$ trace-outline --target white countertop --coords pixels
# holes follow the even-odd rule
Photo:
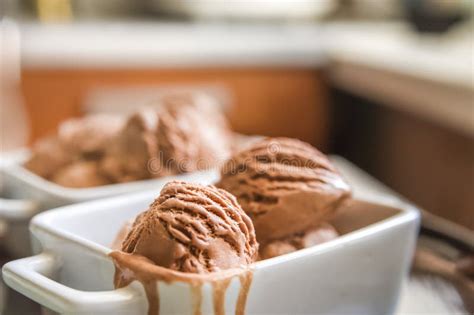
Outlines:
[[[57,25],[20,24],[21,42],[21,62],[24,67],[71,68],[166,68],[241,67],[294,67],[317,68],[326,67],[334,84],[383,104],[392,105],[474,136],[474,80],[472,22],[442,35],[420,35],[413,32],[407,25],[395,22],[304,24],[247,24],[160,22],[125,22],[121,23],[80,23]]]
[[[22,62],[25,67],[125,67],[131,68],[150,67],[170,67],[265,66],[318,66],[322,63],[323,49],[321,42],[321,29],[312,25],[277,25],[273,26],[259,25],[239,25],[199,23],[158,23],[127,23],[52,25],[27,24],[21,26],[22,40]]]
[[[393,23],[365,24],[333,24],[326,28],[324,35],[327,40],[325,51],[330,65],[328,73],[333,84],[353,93],[372,100],[379,104],[386,105],[436,123],[474,138],[474,77],[472,24],[466,24],[443,35],[420,35],[412,32],[407,25]]]
[[[57,24],[53,25],[25,24],[20,25],[23,66],[31,67],[151,67],[268,66],[317,67],[323,65],[327,59],[361,64],[451,84],[473,88],[473,41],[468,32],[459,32],[445,36],[421,36],[411,31],[408,26],[400,23],[371,23],[287,24],[236,24],[214,23],[151,22],[95,23]]]
[[[468,25],[443,35],[421,35],[412,31],[408,25],[399,23],[345,23],[341,24],[332,24],[325,28],[324,37],[326,39],[325,52],[334,61],[368,66],[372,68],[408,75],[415,77],[447,84],[466,87],[472,89],[474,85],[473,80],[474,71],[473,62],[473,44],[472,29]]]

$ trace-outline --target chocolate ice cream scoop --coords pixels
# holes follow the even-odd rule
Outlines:
[[[316,227],[326,220],[333,214],[340,204],[350,196],[350,188],[325,155],[310,145],[295,139],[283,138],[268,138],[254,144],[237,154],[225,163],[221,170],[221,179],[217,186],[226,190],[236,196],[243,209],[251,218],[255,227],[259,243],[264,244],[273,240],[278,240],[307,230]]]
[[[104,151],[107,143],[118,131],[122,124],[122,119],[118,117],[106,115],[95,115],[87,117],[71,119],[64,122],[59,126],[58,135],[43,139],[37,142],[32,150],[32,154],[29,160],[25,164],[26,168],[42,177],[49,179],[54,177],[61,178],[60,182],[68,184],[66,186],[77,186],[73,183],[69,184],[63,181],[65,177],[61,174],[57,174],[59,169],[63,172],[64,167],[76,162],[86,160],[96,160],[100,158]],[[72,167],[76,184],[79,179],[77,176],[78,167]],[[94,181],[99,185],[101,181]],[[89,170],[90,166],[85,168]]]
[[[223,161],[228,158],[231,146],[230,132],[222,115],[208,99],[192,94],[172,94],[161,99],[158,108],[151,107],[140,110],[131,117],[122,131],[110,145],[103,163],[104,172],[116,181],[120,182],[141,179],[153,178],[205,169],[215,166],[219,161]]]
[[[148,210],[137,218],[122,245],[122,251],[130,254],[144,256],[156,265],[178,271],[194,273],[206,273],[248,265],[256,259],[258,250],[254,229],[251,220],[245,213],[232,195],[215,187],[174,181],[169,183],[163,188],[159,197],[153,202]]]
[[[158,122],[158,116],[155,110],[151,109],[142,109],[131,116],[126,123],[124,127],[111,142],[108,147],[104,158],[101,163],[102,171],[113,180],[117,182],[124,182],[151,178],[150,165],[154,159],[158,159],[158,147],[157,140],[155,135]]]
[[[62,143],[55,137],[50,137],[38,141],[33,148],[31,156],[25,164],[25,167],[32,172],[47,179],[50,179],[56,171],[71,162],[73,159]]]
[[[262,259],[267,259],[290,253],[302,249],[307,248],[327,242],[338,237],[338,234],[334,227],[327,223],[323,223],[322,225],[304,232],[293,235],[282,240],[273,241],[269,243],[261,248],[259,258]]]
[[[102,114],[92,115],[81,118],[70,119],[64,122],[59,126],[58,133],[58,138],[67,148],[70,153],[87,157],[90,155],[96,156],[102,154],[105,149],[106,145],[111,139],[120,129],[123,125],[124,121],[122,117]]]
[[[110,184],[111,182],[106,178],[101,175],[99,171],[98,164],[96,161],[77,161],[62,168],[53,175],[51,179],[55,183],[64,187],[79,188],[83,188],[92,187]]]
[[[170,94],[162,100],[163,104],[163,108],[159,113],[159,122],[157,132],[157,136],[160,152],[163,156],[167,168],[171,169],[175,173],[181,173],[214,167],[217,163],[225,161],[229,157],[229,153],[231,148],[231,136],[230,131],[223,116],[212,99],[200,94]]]

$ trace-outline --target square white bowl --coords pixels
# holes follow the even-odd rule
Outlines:
[[[419,212],[411,206],[395,198],[359,196],[353,205],[343,210],[332,222],[342,235],[333,241],[275,258],[257,262],[252,265],[253,277],[246,308],[248,314],[361,314],[368,315],[391,314],[395,310],[402,280],[408,273],[419,224]],[[124,289],[113,290],[113,278],[114,266],[108,255],[111,251],[110,245],[124,222],[144,210],[159,193],[160,186],[155,191],[83,203],[59,208],[36,216],[30,226],[32,233],[39,242],[35,248],[38,255],[8,263],[3,267],[3,278],[9,286],[53,311],[72,314],[146,314],[147,302],[142,286],[136,281]],[[192,299],[188,283],[175,282],[170,285],[160,284],[161,314],[192,313]],[[234,280],[227,291],[225,306],[228,313],[232,313],[240,284]],[[203,288],[202,314],[212,313],[212,289],[206,284]]]

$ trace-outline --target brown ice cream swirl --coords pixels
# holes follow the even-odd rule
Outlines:
[[[116,182],[124,182],[136,180],[147,179],[152,177],[149,167],[149,161],[158,156],[158,147],[155,135],[158,122],[157,112],[151,109],[142,109],[131,116],[123,128],[112,141],[107,149],[106,154],[101,163],[102,172],[111,179]]]
[[[166,167],[173,173],[181,173],[210,168],[228,158],[231,145],[230,132],[222,113],[216,108],[216,104],[209,98],[199,94],[171,94],[161,99],[162,107],[158,114],[159,118],[156,134],[159,149]]]
[[[47,179],[50,179],[58,170],[74,161],[74,157],[71,156],[61,141],[55,137],[49,137],[41,140],[36,143],[32,151],[32,154],[28,161],[25,162],[25,168],[38,175]]]
[[[199,127],[195,118],[201,114],[188,103],[173,104],[174,106],[160,112],[159,123],[156,134],[162,155],[167,167],[177,173],[190,172],[199,168],[195,164],[200,157],[200,148],[201,142],[197,135]]]
[[[341,203],[350,196],[350,188],[325,155],[310,145],[295,139],[283,138],[267,138],[238,153],[224,164],[221,170],[221,179],[217,186],[234,194],[245,211],[252,219],[256,230],[258,241],[263,244],[270,241],[280,239],[316,227],[328,219]]]
[[[231,135],[222,113],[217,110],[213,103],[208,103],[195,95],[181,94],[176,95],[172,94],[160,100],[158,108],[142,108],[131,117],[124,128],[110,145],[105,158],[102,164],[104,173],[115,181],[121,182],[160,177],[172,174],[177,174],[210,168],[228,158],[231,147]]]
[[[25,167],[34,173],[58,184],[69,187],[89,187],[110,184],[109,180],[100,174],[98,164],[104,153],[107,145],[115,136],[123,126],[123,118],[115,116],[100,114],[77,118],[67,120],[60,124],[57,135],[42,139],[35,143],[30,159],[25,162]]]
[[[77,161],[64,167],[55,173],[51,180],[55,183],[65,187],[80,188],[92,187],[97,186],[105,185],[110,183],[105,177],[101,176],[98,167],[98,163],[95,161]]]
[[[175,181],[167,184],[162,190],[160,196],[153,202],[148,210],[137,218],[126,238],[122,244],[122,251],[132,254],[144,256],[157,265],[177,271],[196,273],[206,273],[248,265],[257,258],[258,247],[252,222],[239,205],[234,197],[230,194],[213,186],[205,186]]]
[[[118,116],[103,114],[97,114],[80,118],[76,118],[67,120],[60,125],[58,131],[58,138],[72,154],[80,155],[86,158],[96,158],[103,154],[107,144],[119,131],[123,127],[124,119]]]

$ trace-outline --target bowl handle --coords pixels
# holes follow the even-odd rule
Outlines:
[[[0,219],[17,220],[26,219],[30,219],[38,212],[39,208],[39,204],[35,201],[24,199],[10,199],[0,198]]]
[[[64,285],[49,278],[45,275],[51,274],[58,269],[60,263],[54,255],[50,253],[44,252],[41,254],[9,262],[2,267],[3,279],[10,287],[47,308],[62,314],[79,314],[122,313],[127,314],[136,313],[145,302],[139,292],[129,287],[115,290],[105,291],[96,291],[92,292],[77,290]]]

